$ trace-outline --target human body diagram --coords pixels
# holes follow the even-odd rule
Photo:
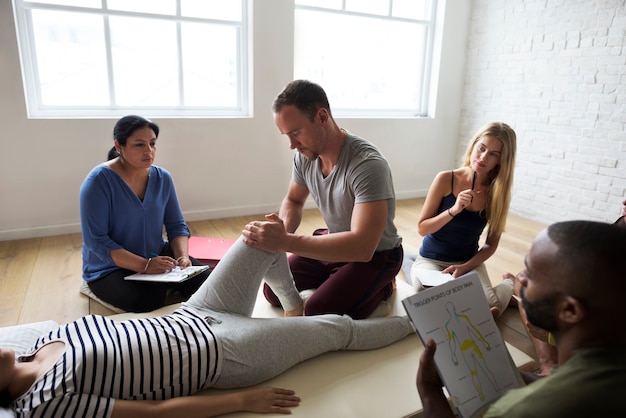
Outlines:
[[[485,396],[479,373],[479,370],[496,392],[501,391],[493,374],[487,365],[481,348],[488,351],[491,351],[491,345],[477,328],[473,324],[467,315],[458,313],[453,302],[447,302],[446,307],[449,317],[445,325],[451,357],[455,366],[459,366],[459,357],[462,357],[465,364],[469,370],[473,385],[477,393],[481,400],[485,400]]]

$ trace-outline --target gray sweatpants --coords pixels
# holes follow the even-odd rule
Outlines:
[[[222,344],[223,354],[222,372],[215,388],[232,388],[249,386],[262,382],[280,374],[298,363],[326,352],[340,350],[365,350],[383,347],[401,339],[415,331],[406,316],[400,317],[354,320],[347,316],[333,314],[316,316],[281,318],[251,318],[259,287],[263,278],[280,299],[282,306],[289,310],[294,308],[302,301],[293,283],[286,255],[282,253],[271,253],[247,246],[240,238],[221,260],[209,277],[185,304],[209,318],[212,328]]]

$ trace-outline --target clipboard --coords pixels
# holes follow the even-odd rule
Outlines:
[[[137,273],[125,277],[124,280],[156,282],[165,283],[179,283],[187,280],[209,269],[209,266],[190,266],[183,269],[177,267],[173,270],[169,272],[160,274],[151,274]]]

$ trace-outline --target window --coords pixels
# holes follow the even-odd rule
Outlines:
[[[428,99],[436,6],[437,0],[295,0],[295,27],[294,76],[298,79],[308,79],[322,85],[327,92],[334,114],[344,116],[376,116],[413,117],[426,116],[428,112]]]
[[[35,2],[14,0],[28,111],[30,117],[108,117],[136,113],[157,116],[242,116],[248,114],[247,35],[247,0],[39,0]]]

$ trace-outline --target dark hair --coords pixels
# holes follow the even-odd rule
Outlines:
[[[12,400],[9,394],[8,388],[3,389],[5,390],[0,391],[0,408],[10,408]]]
[[[120,154],[115,147],[114,145],[109,151],[107,155],[107,160],[111,160],[118,157]]]
[[[120,145],[125,146],[128,138],[137,130],[148,127],[153,130],[154,134],[158,139],[159,132],[159,128],[157,124],[148,119],[135,115],[128,115],[118,120],[113,131],[113,139],[118,141]],[[107,159],[110,160],[119,156],[119,154],[113,146],[108,152]]]
[[[626,292],[626,283],[623,279],[623,275],[626,270],[626,259],[623,254],[626,247],[626,229],[606,223],[587,221],[568,221],[554,224],[548,227],[547,234],[550,239],[558,248],[555,262],[557,267],[568,280],[568,286],[574,291],[578,290],[579,296],[589,300],[601,301],[608,307],[616,307]]]
[[[287,84],[281,93],[275,98],[272,109],[274,113],[278,113],[286,105],[292,105],[306,114],[312,122],[317,112],[320,108],[325,108],[332,117],[332,115],[328,99],[326,94],[322,87],[314,83],[307,80],[294,80]]]

